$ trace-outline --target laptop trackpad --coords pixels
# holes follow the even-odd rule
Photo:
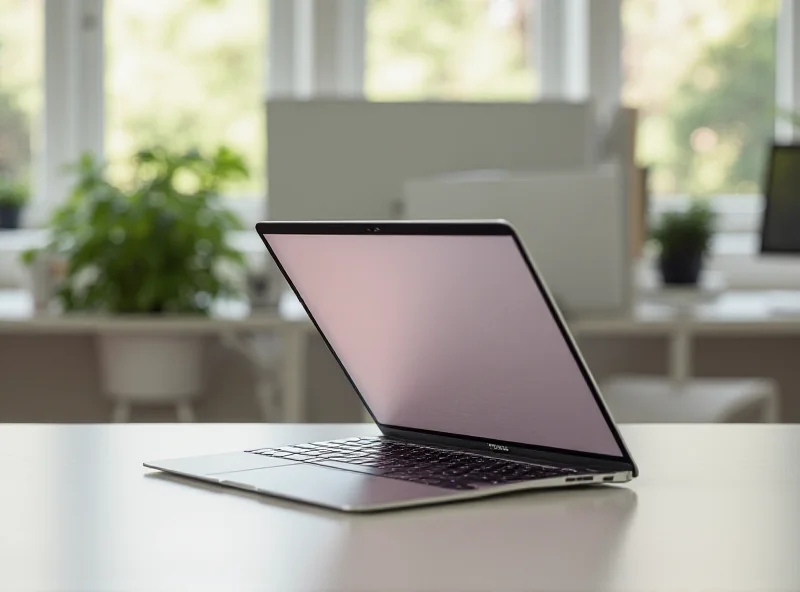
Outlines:
[[[345,509],[368,509],[372,506],[400,503],[416,499],[446,496],[452,491],[442,488],[309,464],[296,464],[281,467],[249,470],[217,475],[221,483],[309,503]]]
[[[291,461],[279,459],[243,452],[231,452],[202,456],[161,460],[157,461],[145,462],[145,466],[166,471],[197,477],[201,476],[205,477],[214,478],[219,474],[278,466],[289,465],[297,461]]]

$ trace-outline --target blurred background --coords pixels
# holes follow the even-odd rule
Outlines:
[[[160,0],[0,0],[0,420],[33,422],[180,421],[357,421],[365,417],[344,376],[273,268],[253,225],[261,219],[478,218],[505,216],[518,228],[559,301],[614,414],[622,422],[800,422],[800,372],[792,362],[800,346],[800,150],[793,146],[800,122],[800,0]]]

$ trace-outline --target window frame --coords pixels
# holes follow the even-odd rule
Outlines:
[[[63,163],[74,162],[84,150],[105,156],[104,139],[106,126],[105,55],[105,27],[104,18],[105,0],[43,0],[45,31],[43,133],[45,139],[40,170],[33,180],[33,196],[24,221],[24,228],[38,227],[45,225],[51,214],[67,197],[70,180],[63,169]],[[264,218],[264,196],[242,197],[228,197],[227,204],[245,220],[254,220]],[[283,55],[281,49],[268,47],[264,62],[265,75],[270,66],[269,55]],[[279,30],[280,23],[270,22],[270,33]],[[288,0],[269,0],[271,10],[273,4],[285,4]],[[267,87],[265,82],[262,96],[267,97]],[[290,43],[288,38],[283,45]]]
[[[737,266],[742,266],[742,274],[769,278],[755,282],[770,286],[786,286],[787,278],[779,277],[779,272],[763,274],[752,270],[759,267],[781,269],[780,275],[785,275],[785,270],[792,267],[791,262],[784,259],[778,266],[759,259],[759,241],[763,211],[763,196],[759,194],[740,194],[736,195],[718,194],[711,200],[718,217],[717,238],[714,243],[711,256],[712,266],[716,263],[729,271]],[[785,111],[800,112],[800,0],[781,0],[779,8],[776,49],[776,105],[778,112]],[[653,194],[651,200],[650,223],[656,223],[665,211],[686,207],[688,196]],[[779,115],[775,121],[775,136],[778,140],[787,142],[800,140],[800,128],[794,127]],[[790,282],[792,286],[800,286],[800,282]],[[797,266],[800,270],[800,261]]]
[[[62,165],[86,149],[102,154],[105,125],[104,50],[104,0],[43,0],[45,29],[44,100],[42,165],[33,183],[33,202],[25,225],[41,225],[64,198],[67,187]],[[367,0],[263,0],[269,3],[269,41],[265,63],[269,84],[264,86],[264,98],[333,95],[363,98]],[[540,76],[540,98],[593,99],[602,115],[620,103],[622,81],[621,48],[622,41],[621,0],[529,0],[538,12],[539,30],[533,32]],[[776,57],[777,80],[776,101],[780,109],[800,111],[800,0],[781,0]],[[751,200],[746,208],[721,195],[717,204],[723,233],[755,236],[760,222],[759,196],[739,196],[740,202]],[[230,203],[248,219],[264,217],[265,199],[231,198]],[[681,202],[675,196],[653,195],[653,218]],[[800,140],[800,131],[783,121],[776,121],[776,136],[785,140]]]

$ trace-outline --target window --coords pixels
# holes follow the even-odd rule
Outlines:
[[[112,173],[119,182],[131,175],[129,158],[137,149],[157,143],[178,150],[196,146],[209,151],[224,143],[245,155],[251,171],[251,179],[232,191],[239,194],[264,196],[266,184],[266,135],[264,97],[265,54],[267,25],[265,0],[162,0],[154,3],[137,0],[107,0],[105,9],[106,69],[106,155],[112,165]]]
[[[774,129],[776,19],[780,0],[703,0],[624,0],[622,6],[624,44],[623,51],[624,82],[623,101],[640,109],[638,148],[640,162],[651,167],[651,189],[656,194],[714,195],[719,194],[756,194],[761,186],[767,147]]]
[[[533,54],[531,50],[533,19],[532,0],[369,0],[366,29],[366,97],[375,100],[531,100],[538,90],[537,76],[532,63]]]
[[[43,0],[0,0],[0,176],[9,177],[17,181],[32,184],[36,175],[37,160],[41,149],[40,132],[43,92]]]

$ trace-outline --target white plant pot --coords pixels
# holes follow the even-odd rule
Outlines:
[[[105,393],[112,398],[132,403],[171,403],[192,398],[201,391],[203,379],[203,361],[204,339],[196,336],[147,336],[110,334],[98,336],[101,383]]]
[[[36,256],[29,266],[29,272],[28,281],[30,290],[34,303],[35,312],[42,312],[46,311],[55,297],[66,270],[67,263],[65,258],[49,253],[44,253]]]

